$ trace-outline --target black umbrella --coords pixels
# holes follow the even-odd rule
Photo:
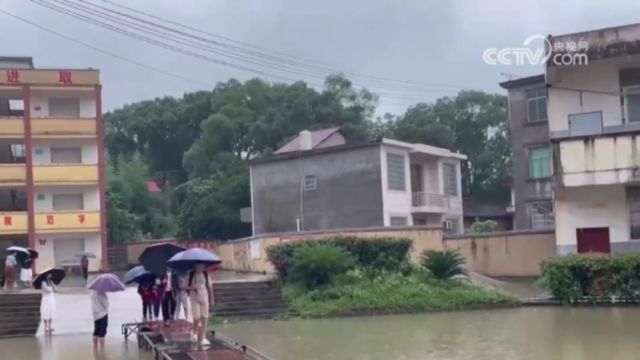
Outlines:
[[[43,282],[48,274],[51,274],[52,277],[51,282],[55,285],[59,285],[66,275],[64,269],[60,268],[48,268],[38,274],[32,282],[33,287],[36,289],[41,289],[42,282]]]
[[[34,260],[38,258],[39,254],[35,249],[31,248],[26,248],[28,251],[32,260]]]
[[[124,280],[126,284],[134,283],[142,283],[153,282],[156,276],[154,273],[147,271],[141,264],[129,270],[124,276]]]
[[[185,248],[171,243],[164,243],[162,244],[153,245],[146,247],[139,257],[139,260],[146,270],[158,275],[164,274],[166,269],[166,262],[176,254],[185,250]]]

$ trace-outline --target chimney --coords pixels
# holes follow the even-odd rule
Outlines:
[[[307,130],[304,130],[300,132],[299,137],[299,148],[301,151],[310,150],[312,149],[312,145],[311,132]]]

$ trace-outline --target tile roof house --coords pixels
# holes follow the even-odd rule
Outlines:
[[[302,130],[299,135],[280,148],[274,153],[278,154],[299,151],[315,149],[345,144],[345,139],[339,127],[334,127],[312,131]]]

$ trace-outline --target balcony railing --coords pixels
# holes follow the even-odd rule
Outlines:
[[[443,194],[424,192],[413,192],[412,195],[412,207],[434,207],[450,209],[455,209],[461,207],[460,199],[457,197]]]
[[[98,182],[98,166],[90,164],[50,164],[48,165],[35,165],[33,172],[34,181],[37,185],[58,184],[75,184],[79,185],[88,184],[94,184]]]
[[[27,212],[0,212],[0,234],[6,235],[13,234],[26,234],[28,231],[28,221]]]
[[[33,118],[31,121],[31,126],[33,137],[38,138],[45,138],[58,137],[63,138],[76,137],[94,137],[96,134],[96,122],[95,118]]]
[[[9,186],[24,185],[26,181],[26,165],[22,163],[14,164],[0,164],[0,186]]]
[[[37,232],[72,232],[95,231],[99,230],[100,226],[100,211],[78,210],[73,210],[71,211],[55,211],[35,214],[35,228]]]
[[[22,117],[0,117],[0,138],[14,138],[18,137],[21,138],[24,136],[24,132],[23,121]]]

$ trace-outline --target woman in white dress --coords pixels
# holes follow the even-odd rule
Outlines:
[[[44,328],[45,332],[49,333],[53,331],[52,324],[52,319],[53,319],[56,307],[54,295],[55,289],[51,280],[52,275],[48,274],[41,286],[42,296],[40,311],[41,313],[41,317],[44,323]]]
[[[22,267],[20,273],[20,281],[23,282],[25,288],[29,288],[33,279],[32,266],[32,262],[31,258],[27,258],[22,265]]]

